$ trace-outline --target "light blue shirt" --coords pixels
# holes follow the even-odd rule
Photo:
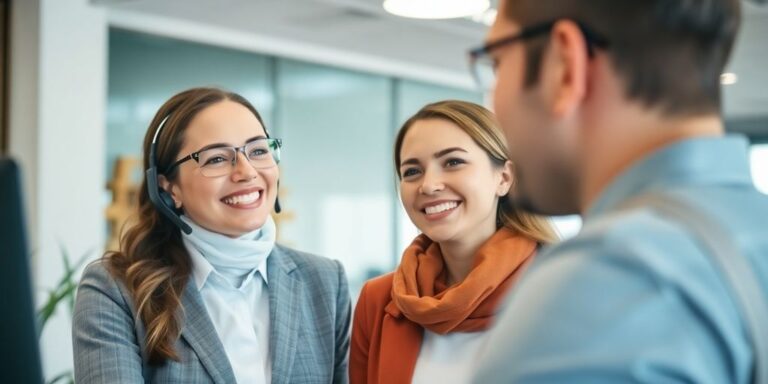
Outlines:
[[[199,290],[204,304],[226,353],[234,374],[238,383],[260,383],[265,384],[271,382],[271,359],[269,353],[269,336],[270,322],[269,297],[267,282],[267,258],[263,259],[259,266],[246,275],[241,281],[236,282],[217,272],[208,260],[194,247],[187,246],[192,262],[192,273],[196,288]]]
[[[623,204],[645,193],[666,191],[686,194],[690,202],[718,219],[727,232],[733,235],[751,264],[764,290],[768,296],[768,197],[755,189],[750,176],[747,141],[738,135],[685,140],[665,147],[640,161],[612,182],[584,216],[584,228],[577,236],[543,252],[523,279],[513,290],[478,362],[474,383],[613,383],[617,382],[662,383],[676,382],[715,383],[750,383],[753,366],[753,354],[748,332],[722,276],[691,231],[647,208],[624,209]]]

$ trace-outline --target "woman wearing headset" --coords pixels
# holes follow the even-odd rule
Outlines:
[[[160,108],[149,127],[144,140],[144,165],[147,175],[140,191],[138,221],[122,236],[120,249],[87,266],[79,287],[73,321],[75,378],[78,383],[178,382],[183,383],[314,383],[345,382],[346,373],[350,306],[345,273],[338,262],[275,245],[275,225],[270,211],[277,203],[280,140],[270,138],[256,109],[240,95],[213,88],[194,88],[175,95]]]

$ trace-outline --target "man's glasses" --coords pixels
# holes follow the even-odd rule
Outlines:
[[[238,147],[219,146],[210,148],[205,148],[199,151],[194,152],[172,164],[163,174],[168,174],[181,164],[191,159],[196,161],[200,170],[202,175],[208,177],[217,177],[229,175],[235,169],[237,162],[238,152],[242,153],[247,158],[249,163],[256,169],[264,169],[274,167],[280,162],[280,150],[282,143],[281,139],[267,138],[260,138],[248,142],[244,146]]]
[[[549,33],[557,21],[551,21],[524,28],[518,33],[490,42],[483,46],[473,49],[469,51],[469,63],[472,74],[479,88],[484,91],[490,91],[496,83],[496,62],[491,55],[493,51],[505,46],[528,39]],[[587,48],[590,56],[594,55],[594,47],[607,48],[609,45],[608,41],[582,23],[577,23],[583,34],[587,42]]]

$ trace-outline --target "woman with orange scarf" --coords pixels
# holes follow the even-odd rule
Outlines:
[[[362,289],[355,311],[350,354],[350,383],[464,383],[470,377],[474,354],[481,346],[501,301],[533,257],[539,244],[555,241],[556,234],[547,220],[516,211],[506,197],[514,182],[513,166],[508,159],[505,141],[491,113],[480,105],[459,101],[444,101],[425,106],[405,123],[398,134],[395,144],[395,166],[400,182],[400,194],[403,206],[412,221],[422,232],[405,251],[400,264],[394,272],[368,281]]]

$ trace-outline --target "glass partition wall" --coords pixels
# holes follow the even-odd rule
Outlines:
[[[398,196],[392,156],[393,139],[401,123],[427,103],[450,98],[481,102],[482,94],[464,90],[212,46],[111,28],[109,42],[109,75],[107,131],[107,179],[129,177],[135,184],[142,176],[136,169],[127,177],[117,165],[127,159],[139,159],[143,136],[151,118],[162,102],[178,91],[195,86],[218,86],[238,92],[250,100],[263,115],[270,133],[285,140],[282,153],[280,195],[283,212],[277,216],[280,242],[297,249],[340,260],[345,266],[354,296],[365,280],[392,270],[398,262],[401,252],[417,233],[402,209]]]

